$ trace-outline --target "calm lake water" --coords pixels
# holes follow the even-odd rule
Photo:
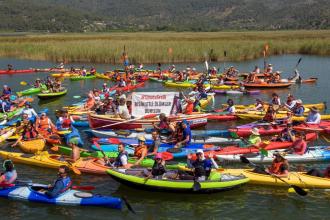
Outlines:
[[[1,219],[60,219],[160,219],[264,219],[268,218],[287,219],[330,219],[329,209],[330,205],[330,192],[320,191],[313,191],[306,197],[300,197],[295,194],[289,194],[285,188],[278,188],[254,186],[245,186],[239,189],[221,193],[202,195],[177,194],[171,193],[148,192],[130,188],[119,184],[107,176],[82,175],[73,177],[74,181],[83,185],[96,185],[95,193],[119,196],[126,196],[138,214],[134,215],[125,210],[120,211],[103,208],[75,207],[63,207],[0,199],[0,213]],[[267,61],[274,65],[274,69],[283,71],[282,77],[286,78],[293,74],[293,70],[299,58],[303,58],[298,68],[303,78],[318,77],[319,81],[315,84],[294,85],[290,89],[276,90],[284,101],[288,93],[300,98],[306,103],[317,103],[325,101],[329,103],[330,57],[291,55],[270,57]],[[33,105],[37,110],[48,107],[50,116],[54,119],[54,110],[59,109],[64,106],[80,100],[72,97],[78,95],[84,97],[91,88],[100,88],[104,81],[98,79],[94,80],[76,82],[64,81],[64,85],[70,89],[67,95],[51,102],[40,102],[36,96]],[[16,168],[21,179],[29,179],[39,183],[51,183],[56,177],[56,171],[17,164]],[[16,92],[27,88],[19,84],[20,81],[33,82],[36,77],[45,78],[47,73],[0,75],[0,86],[7,84]],[[13,64],[15,69],[38,68],[47,68],[57,65],[51,62],[10,59],[0,59],[0,69],[6,69],[8,63]],[[257,97],[269,101],[273,91],[264,91],[258,96],[216,96],[216,107],[225,102],[229,98],[233,98],[235,103],[245,104],[254,102]],[[242,62],[226,62],[226,66],[234,65],[242,72],[251,71],[255,65],[263,66],[263,59]],[[148,82],[146,86],[136,91],[172,91],[174,88],[162,88],[161,84]],[[235,125],[235,121],[226,123],[211,123],[207,128],[220,129]],[[120,67],[111,65],[94,64],[99,72]],[[203,70],[203,64],[178,64],[176,69],[181,69],[187,66],[194,66],[199,70]],[[213,63],[209,65],[223,68],[224,63]],[[305,166],[323,167],[327,164],[313,164]],[[67,66],[80,67],[84,64],[78,64],[74,63]],[[314,145],[325,145],[323,141],[316,141]],[[154,69],[156,65],[145,65],[146,68]],[[5,143],[1,148],[11,150]],[[89,68],[93,64],[85,64]],[[88,147],[87,138],[85,147]],[[224,166],[231,166],[229,163]]]

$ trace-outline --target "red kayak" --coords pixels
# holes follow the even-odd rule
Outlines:
[[[110,87],[110,91],[116,90],[117,91],[130,91],[138,88],[143,87],[145,82],[140,82],[142,83],[139,83],[135,85],[128,85],[124,87],[121,87],[115,86],[111,88]]]
[[[241,154],[255,153],[259,152],[259,149],[255,147],[248,147],[244,148],[236,146],[230,146],[222,148],[221,148],[217,150],[208,151],[204,152],[204,154],[207,158],[211,153],[214,155],[214,159],[215,157],[217,155],[222,155]],[[266,150],[270,150],[283,149],[288,148],[292,146],[293,142],[277,142],[273,141],[268,144],[262,144],[264,145],[262,147]],[[312,141],[317,139],[317,134],[315,133],[309,133],[307,134],[306,135],[306,141]],[[197,158],[194,154],[193,159]]]
[[[214,113],[216,114],[211,114],[208,116],[207,117],[208,120],[219,121],[223,121],[236,120],[239,118],[235,115],[229,114],[222,115],[224,114],[218,114]]]
[[[12,74],[27,73],[32,73],[36,72],[35,69],[24,69],[26,70],[22,69],[24,70],[0,70],[0,74]]]

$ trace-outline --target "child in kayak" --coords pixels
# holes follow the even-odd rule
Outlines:
[[[4,173],[1,173],[0,178],[0,184],[11,184],[15,182],[17,177],[17,173],[14,167],[14,165],[12,161],[10,160],[5,160],[3,163]]]
[[[59,167],[58,173],[58,177],[55,181],[53,185],[49,185],[48,188],[48,189],[45,193],[45,195],[50,196],[48,197],[54,198],[68,190],[71,187],[72,183],[71,179],[68,175],[69,173],[69,169],[67,166],[63,165]]]
[[[25,126],[23,131],[22,134],[12,146],[13,147],[14,147],[22,140],[27,141],[39,138],[43,138],[37,131],[34,126],[32,122],[30,120],[29,123]]]

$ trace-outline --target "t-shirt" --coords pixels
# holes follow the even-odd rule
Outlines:
[[[123,154],[120,158],[120,160],[123,166],[126,165],[127,165],[128,161],[127,163],[128,159],[127,155]]]
[[[184,141],[189,134],[189,140],[190,141],[186,142],[186,145],[190,144],[191,140],[191,135],[192,137],[191,131],[189,126],[187,126],[183,131],[183,139]]]
[[[234,114],[235,112],[235,106],[231,106],[227,108],[226,111],[230,113],[230,114]]]
[[[122,119],[130,119],[131,117],[129,113],[129,111],[126,105],[122,105],[118,106],[117,112],[120,116]]]
[[[321,120],[321,115],[318,113],[314,113],[310,112],[307,118],[306,122],[312,124],[319,124]]]
[[[160,138],[157,138],[157,139],[153,141],[151,145],[148,146],[148,153],[153,153],[153,152],[155,148],[159,148],[159,147],[161,143]]]
[[[37,114],[33,108],[27,108],[29,109],[25,108],[24,108],[22,112],[22,114],[27,114],[30,119],[32,116],[38,117],[37,116]]]
[[[306,151],[307,147],[307,143],[303,140],[298,140],[293,143],[294,154],[301,155],[303,155]]]

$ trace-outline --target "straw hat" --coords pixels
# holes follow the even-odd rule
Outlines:
[[[251,130],[252,134],[256,135],[260,135],[259,130],[259,129],[255,127]]]
[[[319,111],[314,105],[311,109],[311,111],[315,112],[319,112]]]
[[[301,99],[297,99],[296,102],[298,104],[302,104],[303,103]]]
[[[138,140],[144,142],[146,141],[145,137],[143,135],[139,135],[141,136],[138,136]]]

